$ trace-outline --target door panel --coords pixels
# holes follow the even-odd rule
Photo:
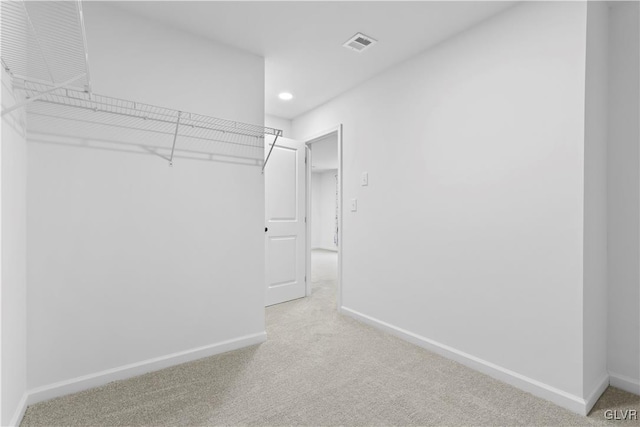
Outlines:
[[[304,143],[279,137],[265,168],[265,206],[267,231],[265,244],[266,254],[266,306],[304,297],[306,292],[305,279],[305,214],[306,205],[305,200],[306,183],[305,162],[306,148]],[[267,154],[273,139],[268,140],[265,148]]]
[[[266,177],[266,191],[269,198],[267,206],[267,219],[278,221],[296,221],[298,213],[297,198],[298,150],[285,147],[281,147],[276,145],[273,150],[265,171]]]

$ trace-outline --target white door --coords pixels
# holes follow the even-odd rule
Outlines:
[[[265,167],[266,219],[266,306],[304,297],[306,289],[305,280],[305,254],[306,178],[305,167],[306,147],[304,143],[285,138],[279,137]],[[270,150],[273,139],[267,136],[266,156]]]

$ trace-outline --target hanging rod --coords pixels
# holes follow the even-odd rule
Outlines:
[[[41,82],[19,80],[14,83],[14,88],[22,93],[27,100],[32,100],[27,108],[27,113],[34,118],[62,119],[84,124],[109,126],[132,132],[144,132],[150,134],[171,136],[169,165],[173,165],[173,157],[176,146],[180,141],[204,141],[234,145],[254,157],[263,159],[263,171],[268,159],[264,159],[265,136],[275,136],[271,149],[282,132],[278,129],[181,111],[123,99],[106,96],[74,89],[52,87]],[[62,127],[59,122],[49,124],[51,132],[58,131]]]

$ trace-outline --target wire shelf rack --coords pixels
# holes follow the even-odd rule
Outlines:
[[[26,105],[28,132],[56,136],[73,137],[88,141],[97,141],[132,145],[165,157],[172,165],[177,147],[180,154],[189,153],[207,157],[219,156],[261,164],[263,172],[278,137],[282,135],[282,130],[201,115],[92,93],[87,50],[87,42],[81,1],[54,0],[49,1],[1,0],[1,42],[0,49],[2,65],[12,78],[13,86],[23,100],[2,110],[2,116]],[[266,159],[264,157],[266,136],[272,139]]]
[[[250,160],[263,166],[267,163],[264,158],[266,138],[273,139],[272,147],[277,138],[283,134],[281,130],[161,107],[67,88],[53,88],[42,83],[23,80],[13,85],[26,99],[35,98],[27,107],[27,130],[36,133],[132,144],[158,150],[165,153],[168,161],[172,164],[176,150]]]
[[[91,90],[86,39],[81,1],[41,1],[1,0],[1,50],[2,65],[12,76],[49,83],[54,86],[63,85],[89,91]]]

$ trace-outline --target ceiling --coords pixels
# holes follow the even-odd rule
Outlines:
[[[370,2],[366,1],[346,2],[336,1],[314,2],[307,1],[279,2],[232,2],[204,1],[188,2],[166,1],[116,2],[117,6],[129,12],[265,57],[265,109],[267,114],[292,119],[326,102],[398,63],[479,22],[511,6],[515,2],[451,1]],[[378,40],[377,44],[361,53],[354,52],[341,45],[358,31]],[[281,101],[277,95],[285,90],[295,95],[291,101]]]

